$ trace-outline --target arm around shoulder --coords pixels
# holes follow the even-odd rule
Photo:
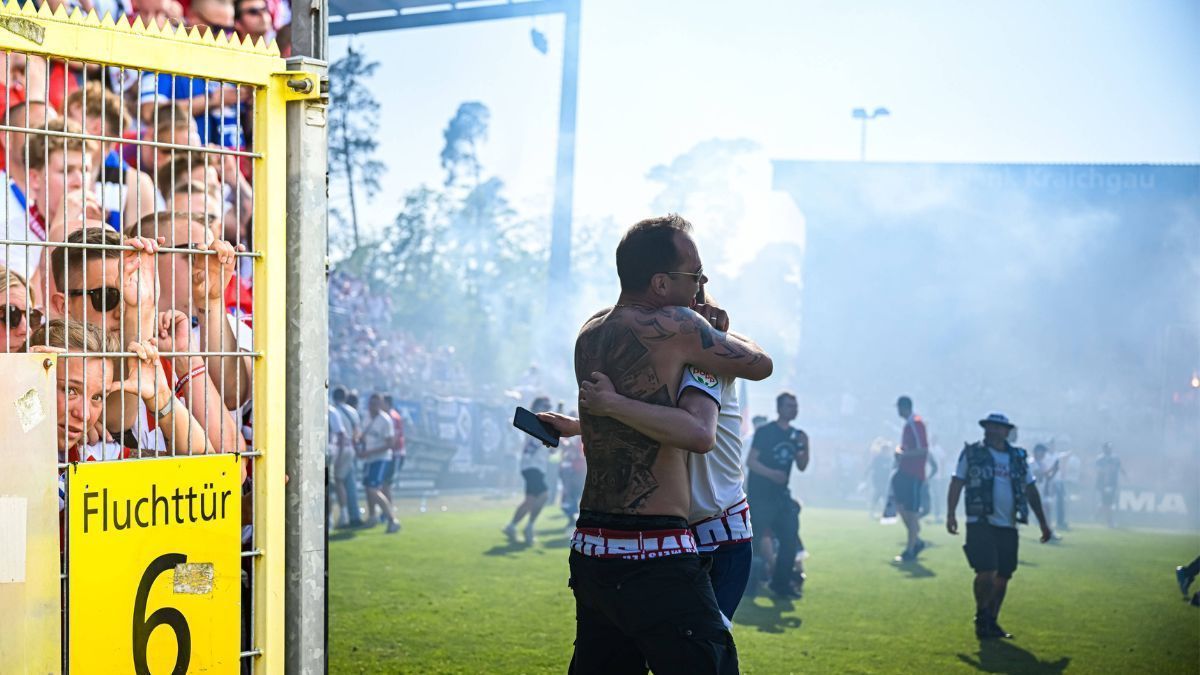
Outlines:
[[[722,332],[715,329],[702,317],[688,308],[674,307],[659,313],[650,322],[640,322],[650,332],[643,337],[651,341],[672,342],[681,352],[688,363],[721,376],[736,377],[753,381],[762,381],[773,373],[773,363],[769,355],[758,345],[750,339],[735,333]]]

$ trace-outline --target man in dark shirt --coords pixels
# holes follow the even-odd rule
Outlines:
[[[778,596],[786,598],[800,597],[792,582],[794,561],[799,547],[799,508],[791,498],[788,482],[793,461],[799,471],[805,471],[809,461],[809,447],[806,433],[789,425],[797,416],[798,409],[796,397],[787,391],[777,397],[778,419],[755,430],[748,461],[747,495],[754,523],[763,523],[778,541],[772,577],[768,585],[769,589]],[[769,537],[755,538],[759,558],[763,553],[759,541]],[[757,562],[756,569],[764,563]]]

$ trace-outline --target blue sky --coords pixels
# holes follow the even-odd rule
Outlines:
[[[859,126],[849,115],[853,107],[887,106],[893,115],[871,124],[867,158],[882,161],[1026,162],[1200,162],[1200,3],[1193,1],[1098,2],[1090,1],[879,2],[583,0],[576,185],[576,218],[614,217],[623,223],[645,215],[657,187],[644,179],[647,170],[712,137],[757,140],[768,159],[857,159]],[[354,43],[383,64],[374,82],[383,106],[380,155],[390,166],[385,192],[370,209],[375,222],[391,220],[402,192],[420,183],[440,181],[441,131],[461,101],[480,100],[493,111],[491,137],[483,157],[488,170],[507,180],[518,207],[530,215],[549,213],[557,127],[562,31],[561,18],[541,17],[357,36]],[[532,49],[529,33],[534,26],[547,35],[551,52],[545,56]],[[332,40],[334,56],[345,50],[347,38]]]

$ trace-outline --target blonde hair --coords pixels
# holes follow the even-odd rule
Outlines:
[[[0,263],[0,277],[3,277],[3,289],[14,288],[21,288],[28,294],[30,289],[27,280],[19,273],[6,267]]]
[[[63,348],[72,352],[94,353],[99,355],[121,351],[117,337],[94,324],[85,324],[78,321],[66,319],[54,319],[35,329],[30,336],[29,344]],[[111,360],[117,362],[116,357],[106,357]]]

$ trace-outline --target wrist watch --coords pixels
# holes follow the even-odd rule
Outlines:
[[[156,419],[161,420],[172,412],[175,402],[175,397],[171,396],[166,404],[156,412]]]

